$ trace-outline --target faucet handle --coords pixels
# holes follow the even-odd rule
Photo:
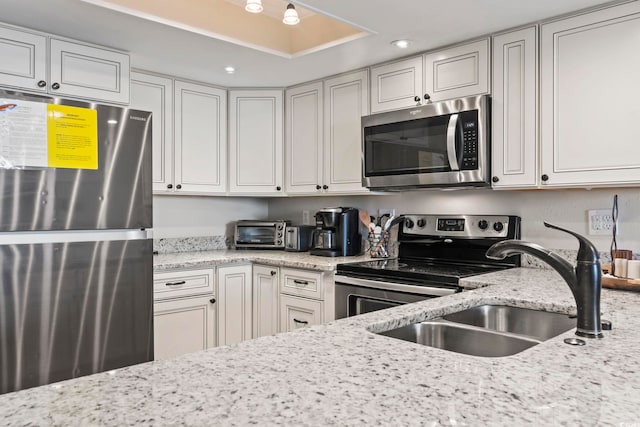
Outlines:
[[[577,257],[577,262],[590,262],[594,263],[599,262],[599,255],[598,251],[591,241],[579,234],[574,232],[551,224],[546,222],[543,222],[546,227],[562,231],[571,235],[577,238],[579,242],[579,249]]]

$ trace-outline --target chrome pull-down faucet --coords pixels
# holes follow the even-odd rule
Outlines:
[[[569,286],[576,302],[577,310],[577,324],[576,335],[589,338],[603,338],[600,315],[601,269],[598,251],[588,239],[576,233],[545,222],[546,227],[565,232],[572,235],[578,239],[580,244],[575,268],[567,261],[548,249],[536,244],[518,240],[506,240],[495,244],[487,250],[486,257],[494,259],[503,259],[508,256],[520,253],[527,253],[544,261],[559,273]]]

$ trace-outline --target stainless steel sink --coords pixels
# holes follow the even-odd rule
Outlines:
[[[510,336],[461,325],[456,325],[438,321],[426,321],[379,333],[383,335],[437,348],[470,355],[486,357],[498,357],[512,355],[538,344],[538,341]]]
[[[500,332],[506,332],[535,338],[542,341],[549,339],[576,327],[576,319],[564,314],[528,309],[498,305],[482,305],[462,311],[445,315],[443,319],[453,322],[476,326]]]
[[[497,305],[483,305],[446,315],[441,318],[409,325],[378,333],[382,335],[441,349],[471,355],[485,357],[500,357],[513,355],[576,327],[576,321],[564,314]]]

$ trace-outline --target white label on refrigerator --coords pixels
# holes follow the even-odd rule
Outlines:
[[[11,169],[29,167],[48,167],[47,126],[47,104],[43,103],[18,100],[4,99],[0,98],[0,168]]]

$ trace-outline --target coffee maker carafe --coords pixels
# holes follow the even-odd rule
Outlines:
[[[313,235],[314,236],[313,247],[309,252],[313,255],[328,256],[330,257],[359,255],[361,250],[362,237],[358,230],[359,224],[358,209],[347,207],[338,207],[334,208],[325,208],[319,211],[315,214],[316,224],[316,228]]]

